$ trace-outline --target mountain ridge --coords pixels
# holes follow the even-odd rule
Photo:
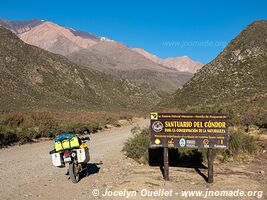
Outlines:
[[[195,61],[191,60],[188,56],[181,56],[166,58],[160,58],[155,55],[152,54],[141,48],[130,48],[134,51],[146,57],[154,62],[158,64],[163,65],[167,67],[176,69],[179,71],[184,72],[195,73],[200,69],[204,66],[204,64],[197,61]]]
[[[92,46],[97,43],[94,39],[83,38],[79,36],[74,36],[72,31],[69,29],[47,21],[46,21],[41,24],[32,28],[32,29],[19,35],[20,38],[28,43],[39,47],[54,53],[58,53],[62,55],[66,55],[84,48],[88,48]],[[62,44],[66,44],[70,43],[70,44],[60,51],[57,50],[60,45],[60,43],[54,41],[56,41],[60,39],[64,41],[65,39],[65,42],[61,42]]]
[[[192,73],[181,72],[174,68],[157,63],[134,51],[122,43],[108,39],[104,37],[94,36],[92,38],[90,33],[80,32],[70,28],[60,26],[54,23],[47,21],[40,21],[40,24],[32,23],[28,24],[23,21],[21,27],[26,27],[27,31],[24,31],[17,35],[25,42],[32,45],[37,46],[48,51],[62,55],[79,65],[103,72],[107,74],[111,74],[123,79],[127,79],[144,88],[149,92],[157,92],[159,96],[164,96],[170,94],[192,77]],[[16,29],[12,31],[16,33]],[[13,29],[17,27],[16,25]]]
[[[54,54],[34,46],[25,43],[10,31],[0,26],[0,72],[1,76],[0,95],[1,93],[0,108],[1,111],[10,111],[48,110],[104,110],[137,110],[147,108],[160,100],[156,93],[148,93],[131,82],[127,80],[120,79],[114,76],[102,73],[73,63],[61,55]]]

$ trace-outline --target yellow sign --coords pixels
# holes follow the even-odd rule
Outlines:
[[[156,112],[151,112],[150,115],[150,119],[153,120],[158,120],[158,113]]]

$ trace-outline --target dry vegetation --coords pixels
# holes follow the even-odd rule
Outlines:
[[[0,117],[0,147],[4,147],[12,144],[17,142],[22,143],[31,142],[37,139],[45,137],[52,138],[56,135],[62,132],[72,132],[76,134],[80,134],[85,130],[89,130],[90,133],[94,133],[104,128],[108,124],[116,126],[119,126],[118,120],[122,119],[129,120],[134,116],[138,116],[138,113],[130,114],[123,112],[108,112],[110,113],[104,112],[45,112],[1,112]]]

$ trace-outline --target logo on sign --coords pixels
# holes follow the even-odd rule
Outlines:
[[[158,120],[158,113],[157,112],[153,112],[151,113],[150,114],[150,119],[153,120]]]
[[[179,144],[181,147],[185,147],[186,144],[186,140],[183,138],[181,138],[179,142]]]
[[[196,143],[196,141],[194,140],[186,140],[186,146],[189,147],[195,147]]]
[[[220,145],[223,145],[224,144],[224,140],[220,139],[219,138],[217,143]]]
[[[163,122],[157,121],[152,124],[152,129],[156,132],[161,132],[162,131],[164,127],[162,123]]]
[[[173,145],[174,143],[173,139],[169,139],[171,140],[168,140],[168,144]]]
[[[156,139],[155,141],[155,145],[156,143],[157,145],[161,143],[162,142],[158,139]]]
[[[205,148],[209,148],[209,140],[208,139],[204,139],[203,142],[203,144]]]

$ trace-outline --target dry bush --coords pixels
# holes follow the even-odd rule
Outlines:
[[[76,134],[81,134],[84,130],[88,130],[89,133],[94,133],[100,130],[107,124],[112,124],[116,125],[119,119],[131,119],[136,113],[131,114],[124,112],[59,112],[0,112],[0,145],[1,147],[9,145],[16,142],[25,143],[30,142],[34,139],[38,139],[43,137],[47,137],[51,138],[63,132],[72,132]]]

